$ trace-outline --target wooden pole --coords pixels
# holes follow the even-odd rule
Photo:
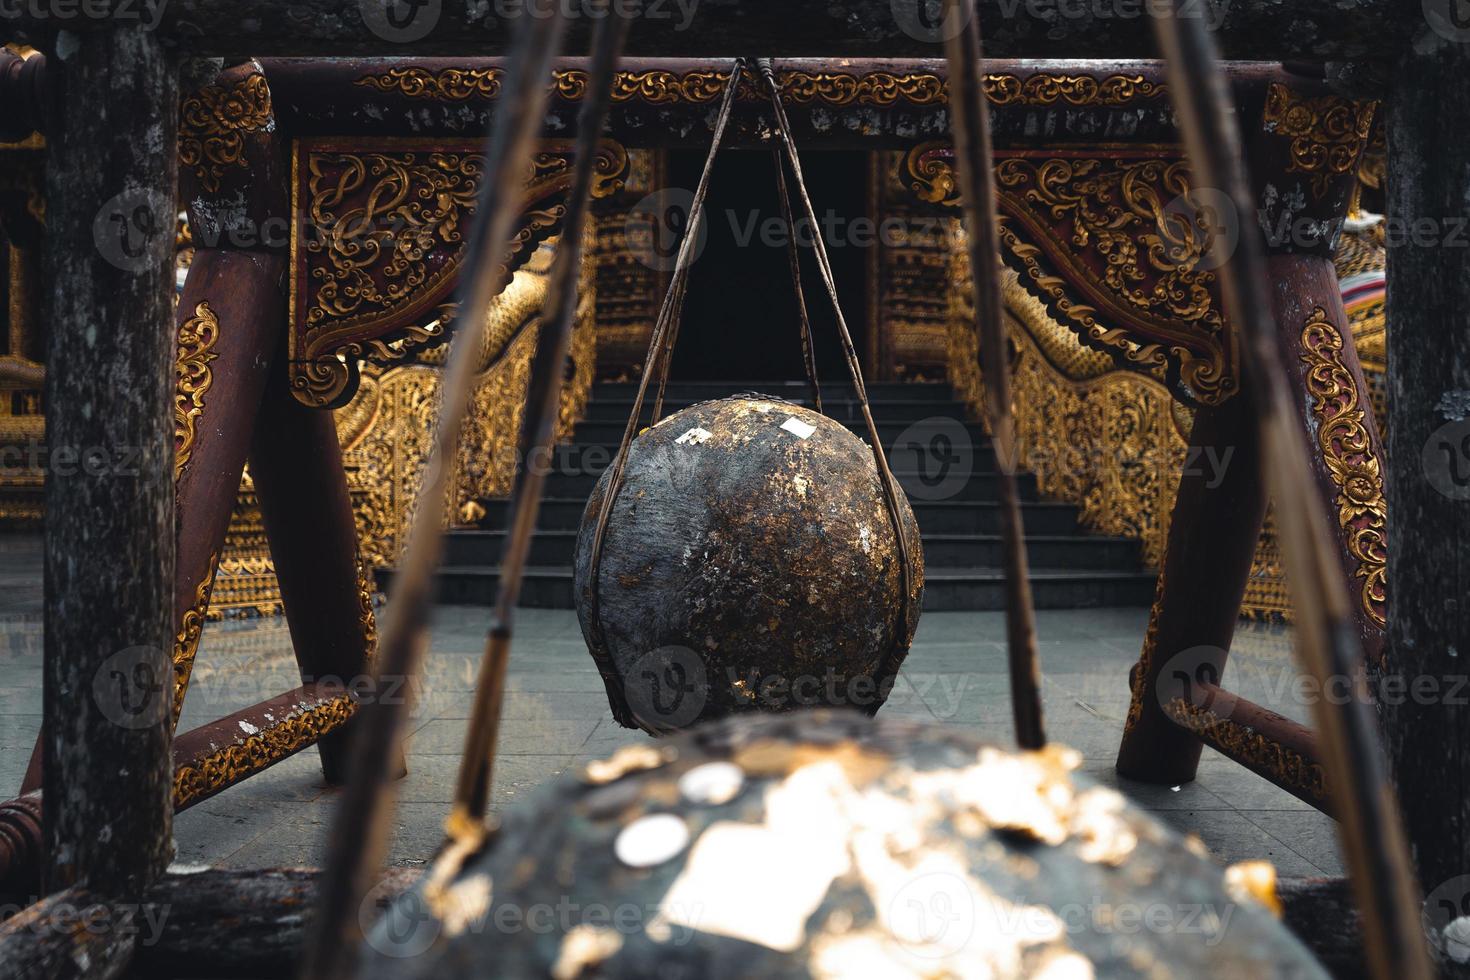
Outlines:
[[[1267,294],[1268,270],[1260,238],[1245,233],[1220,269],[1227,309],[1240,336],[1245,390],[1259,415],[1263,472],[1275,507],[1287,573],[1293,592],[1297,654],[1324,691],[1346,680],[1353,695],[1342,699],[1317,698],[1314,712],[1340,825],[1340,839],[1363,920],[1369,966],[1374,977],[1428,979],[1432,974],[1419,923],[1419,901],[1400,817],[1387,775],[1361,673],[1362,655],[1325,514],[1311,477],[1306,446],[1283,367],[1283,351]],[[1241,216],[1255,214],[1240,136],[1214,44],[1202,19],[1180,9],[1189,0],[1174,0],[1169,10],[1155,21],[1167,63],[1171,93],[1198,185],[1220,189]]]
[[[97,893],[126,898],[163,872],[171,856],[170,702],[174,564],[173,262],[178,88],[176,68],[157,35],[117,28],[70,37],[66,57],[49,58],[54,93],[48,125],[46,312],[51,327],[46,394],[50,470],[47,475],[45,542],[44,792],[45,888],[49,893],[84,882]]]
[[[1430,898],[1425,916],[1438,932],[1454,917],[1470,914],[1470,699],[1464,680],[1470,669],[1470,438],[1470,244],[1465,237],[1470,205],[1470,144],[1447,136],[1444,122],[1469,112],[1470,37],[1446,37],[1426,31],[1426,41],[1399,65],[1396,87],[1387,105],[1389,142],[1387,298],[1391,328],[1388,353],[1389,647],[1379,699],[1383,729],[1422,886]]]
[[[1040,693],[1040,668],[1023,524],[1015,478],[1017,455],[1012,415],[1009,356],[1003,319],[999,267],[1001,260],[993,160],[988,113],[980,77],[982,54],[979,19],[973,0],[945,0],[945,21],[964,23],[947,41],[956,165],[965,212],[981,365],[985,381],[986,411],[999,469],[997,479],[1006,589],[1006,615],[1011,698],[1017,743],[1023,749],[1039,749],[1046,743]]]
[[[567,206],[547,293],[548,297],[530,377],[519,443],[524,461],[547,459],[555,443],[562,386],[576,315],[582,260],[582,235],[589,206],[597,146],[610,105],[615,69],[630,25],[627,17],[615,16],[603,20],[596,43],[589,93],[580,118],[572,182],[567,192]],[[455,806],[447,825],[450,832],[482,827],[489,802],[514,617],[547,475],[545,466],[526,465],[518,475],[493,620],[477,686],[455,794]]]
[[[484,319],[500,278],[495,270],[511,232],[526,163],[542,121],[551,62],[565,22],[559,15],[530,21],[509,67],[504,113],[497,115],[488,145],[480,192],[459,288],[458,327],[448,355],[435,434],[403,560],[391,591],[381,642],[378,678],[408,682],[416,678],[428,645],[428,619],[432,603],[433,574],[440,561],[447,505],[447,483],[472,389]],[[352,748],[351,776],[334,819],[318,919],[301,974],[311,980],[333,980],[351,975],[361,937],[359,906],[386,853],[388,828],[394,805],[392,789],[408,706],[399,699],[377,699],[363,708]]]

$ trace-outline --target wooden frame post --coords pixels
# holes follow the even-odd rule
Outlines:
[[[46,395],[50,463],[46,481],[44,729],[44,888],[51,893],[84,881],[103,895],[133,896],[164,871],[172,853],[171,696],[175,546],[173,527],[173,270],[178,82],[175,62],[154,33],[120,27],[74,36],[66,56],[49,62],[55,73],[48,123],[46,309],[51,328]]]
[[[288,389],[286,366],[278,360],[269,373],[250,451],[251,470],[282,595],[282,602],[303,683],[325,682],[353,692],[374,681],[372,663],[376,642],[376,623],[371,603],[372,583],[359,562],[357,535],[342,454],[332,413],[303,406]],[[348,777],[350,725],[323,735],[318,744],[324,776],[329,783],[340,784]],[[406,771],[401,755],[389,767],[397,776]]]
[[[1173,785],[1194,780],[1203,747],[1197,735],[1179,726],[1164,709],[1175,700],[1196,703],[1201,682],[1220,684],[1267,504],[1261,481],[1257,424],[1245,397],[1237,396],[1219,406],[1198,409],[1189,441],[1191,457],[1227,461],[1218,475],[1208,466],[1187,466],[1180,479],[1157,591],[1140,657],[1131,675],[1132,698],[1116,766],[1119,774],[1129,779]]]
[[[1450,907],[1458,917],[1470,913],[1470,710],[1463,681],[1470,670],[1470,463],[1470,244],[1464,235],[1470,201],[1470,144],[1447,136],[1443,121],[1470,107],[1466,73],[1470,68],[1470,37],[1444,23],[1400,64],[1388,103],[1387,294],[1389,320],[1388,397],[1389,594],[1388,653],[1379,694],[1380,716],[1421,884],[1429,897],[1425,917],[1439,930]]]

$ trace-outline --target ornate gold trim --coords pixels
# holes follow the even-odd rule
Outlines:
[[[1277,782],[1303,791],[1320,801],[1327,801],[1325,774],[1322,765],[1281,744],[1262,733],[1177,697],[1165,707],[1165,712],[1181,727],[1195,734],[1204,742],[1217,750],[1259,772],[1268,773]]]
[[[989,74],[983,77],[987,98],[996,105],[1020,104],[1024,105],[1047,106],[1062,102],[1074,106],[1120,106],[1145,98],[1161,99],[1167,97],[1167,86],[1149,81],[1141,74],[1113,74],[1100,79],[1090,75],[1038,74],[1024,77],[1013,75]]]
[[[1353,173],[1358,160],[1370,137],[1376,102],[1347,100],[1334,95],[1308,97],[1297,94],[1285,85],[1274,82],[1269,85],[1263,117],[1263,128],[1268,132],[1290,139],[1290,161],[1286,172],[1308,173],[1314,193],[1318,196],[1325,194],[1332,179]]]
[[[474,208],[485,157],[473,149],[448,148],[434,141],[407,139],[374,141],[375,152],[348,152],[331,143],[293,143],[293,210],[291,308],[289,335],[291,387],[298,400],[315,407],[334,407],[358,377],[357,361],[366,358],[382,366],[442,342],[457,307],[447,299],[463,258],[462,224]],[[543,141],[526,170],[523,203],[515,235],[497,270],[506,280],[555,229],[565,212],[564,193],[571,176],[571,146],[564,141]],[[592,197],[601,199],[616,192],[628,172],[628,153],[618,142],[606,138],[598,143]],[[303,222],[327,233],[304,237]],[[395,324],[384,336],[383,323]]]
[[[1355,576],[1361,580],[1360,599],[1363,609],[1378,626],[1386,626],[1386,566],[1387,562],[1386,503],[1381,467],[1373,449],[1355,378],[1342,359],[1344,339],[1323,308],[1317,306],[1308,317],[1301,334],[1301,360],[1308,366],[1304,378],[1316,423],[1317,438],[1324,462],[1337,488],[1338,522],[1346,537],[1345,546],[1358,564]]]
[[[203,189],[212,192],[219,191],[226,167],[244,167],[244,134],[269,131],[274,125],[270,91],[264,75],[252,74],[230,85],[208,85],[182,100],[179,134],[179,158],[182,166],[193,167]]]
[[[947,80],[933,73],[876,71],[862,73],[812,72],[788,69],[776,73],[783,99],[795,104],[890,106],[902,102],[918,105],[943,105],[948,103]],[[983,80],[986,95],[994,105],[1024,105],[1121,106],[1141,98],[1163,98],[1166,86],[1149,81],[1142,74],[1114,74],[1102,78],[1078,74],[987,74]],[[434,72],[417,66],[360,77],[354,84],[408,97],[452,101],[498,97],[504,73],[502,68],[449,68]],[[616,74],[612,94],[613,102],[641,101],[656,105],[712,103],[718,99],[729,79],[729,72],[705,69],[682,72],[654,69]],[[584,98],[590,77],[581,69],[556,71],[552,88],[557,97],[574,101]],[[747,101],[764,101],[764,96],[744,79],[737,97]]]
[[[1151,608],[1139,658],[1130,678],[1131,699],[1125,722],[1124,740],[1142,720],[1144,695],[1148,687],[1148,675],[1156,655],[1159,625],[1165,591],[1164,573],[1162,567],[1156,585],[1155,597]]]
[[[1187,164],[1177,159],[1028,159],[1012,157],[998,163],[997,182],[1006,218],[999,230],[1002,243],[1019,267],[1021,285],[1041,299],[1056,319],[1069,325],[1088,347],[1109,352],[1123,364],[1163,382],[1177,369],[1177,392],[1197,403],[1218,404],[1233,396],[1239,385],[1235,372],[1237,341],[1211,291],[1215,276],[1204,261],[1214,244],[1210,232],[1173,202],[1191,200]],[[1058,265],[1075,283],[1087,287],[1095,306],[1072,297],[1078,286],[1050,273],[1042,260]],[[1098,270],[1082,262],[1078,256],[1090,250],[1100,261]],[[1044,252],[1034,241],[1051,241],[1054,246]]]
[[[191,455],[196,439],[197,422],[203,412],[205,396],[212,386],[213,376],[209,364],[219,356],[213,351],[221,330],[218,319],[206,300],[195,307],[195,315],[185,320],[178,329],[175,371],[176,381],[175,402],[175,455],[174,480],[179,479]]]
[[[178,768],[174,777],[174,803],[177,810],[200,798],[214,794],[266,768],[315,743],[347,722],[357,710],[357,701],[350,695],[345,693],[305,708],[295,707],[276,723]]]
[[[205,575],[196,588],[193,606],[184,612],[175,641],[172,656],[174,679],[172,706],[173,710],[172,716],[175,727],[180,715],[205,621],[219,560],[217,551],[211,558]]]
[[[376,654],[378,641],[378,632],[374,607],[374,597],[376,590],[373,574],[367,562],[359,558],[357,562],[357,578],[359,609],[359,623],[362,631],[364,643],[364,665],[372,664]]]

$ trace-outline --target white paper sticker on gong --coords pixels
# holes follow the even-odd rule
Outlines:
[[[788,417],[780,428],[791,433],[804,440],[808,438],[816,431],[815,427],[795,417]]]

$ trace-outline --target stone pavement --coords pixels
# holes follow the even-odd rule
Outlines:
[[[1196,782],[1173,788],[1123,782],[1111,771],[1128,703],[1127,672],[1137,656],[1148,611],[1131,608],[1039,612],[1044,704],[1049,735],[1082,751],[1089,775],[1120,790],[1179,829],[1197,834],[1219,860],[1268,859],[1287,877],[1342,874],[1333,822],[1267,782],[1207,750]],[[542,782],[581,763],[648,737],[616,726],[572,611],[523,609],[518,617],[493,803],[496,810],[515,806]],[[323,782],[314,749],[307,751],[179,815],[176,821],[177,862],[242,868],[321,864],[336,793]],[[489,613],[477,607],[438,608],[427,670],[413,718],[407,777],[402,781],[390,861],[417,865],[431,855],[441,838]],[[914,646],[884,714],[960,726],[1000,745],[1011,744],[1002,613],[930,612],[923,616]],[[0,538],[0,793],[17,790],[41,720],[41,551],[35,537]],[[207,625],[181,723],[190,728],[298,684],[284,620],[269,618]],[[1228,687],[1290,717],[1307,720],[1289,657],[1289,635],[1280,629],[1243,627],[1224,679]]]

